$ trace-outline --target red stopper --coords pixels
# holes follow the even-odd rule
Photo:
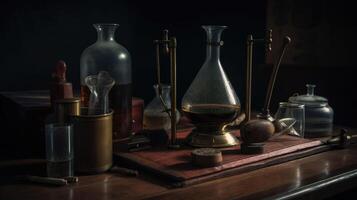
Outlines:
[[[56,65],[54,72],[52,75],[53,78],[55,82],[66,82],[66,71],[67,67],[65,62],[63,60],[59,60]]]
[[[56,65],[53,73],[52,74],[52,82],[50,87],[51,105],[53,106],[54,101],[60,99],[74,98],[73,97],[72,83],[66,82],[66,72],[67,68],[66,64],[63,60],[59,60]]]

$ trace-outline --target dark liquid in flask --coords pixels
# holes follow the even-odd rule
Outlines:
[[[232,105],[212,104],[195,104],[188,107],[183,107],[183,111],[184,115],[190,119],[193,124],[218,123],[216,124],[223,123],[227,123],[231,122],[238,117],[238,116],[240,112],[240,106],[238,105]]]
[[[110,107],[114,110],[113,123],[113,141],[122,139],[127,138],[131,135],[132,131],[132,101],[131,84],[115,84],[111,90],[109,96]],[[90,92],[87,86],[81,86],[81,102],[83,106],[88,106],[89,96],[90,96]]]

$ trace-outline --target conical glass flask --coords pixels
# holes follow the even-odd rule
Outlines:
[[[144,129],[147,130],[153,131],[158,130],[167,130],[171,129],[171,119],[166,109],[171,109],[170,90],[170,85],[162,85],[162,89],[161,94],[162,99],[160,98],[159,87],[158,85],[154,85],[155,94],[156,94],[152,101],[147,105],[144,111],[144,117],[143,121]],[[176,115],[176,124],[179,120],[180,115],[178,111],[177,110]],[[165,103],[166,107],[167,108],[162,104]]]
[[[185,94],[182,100],[182,111],[191,121],[196,127],[188,137],[188,143],[193,146],[202,147],[221,147],[232,146],[238,144],[238,141],[235,136],[224,130],[225,126],[237,118],[240,112],[240,102],[220,62],[220,47],[223,43],[221,40],[221,35],[226,26],[202,26],[207,34],[207,47],[206,60]]]

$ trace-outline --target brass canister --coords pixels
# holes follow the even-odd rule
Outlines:
[[[76,172],[93,174],[98,173],[104,172],[109,169],[112,165],[112,122],[113,112],[112,110],[109,114],[93,115],[86,115],[82,114],[78,116],[72,116],[72,122],[74,126],[74,164]],[[87,113],[87,108],[82,108],[80,113]]]
[[[59,123],[69,123],[70,121],[70,116],[75,116],[80,114],[80,99],[78,98],[70,98],[68,99],[59,99],[54,101],[54,108],[56,120]]]

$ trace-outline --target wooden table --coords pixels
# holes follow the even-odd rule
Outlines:
[[[59,199],[63,200],[70,199],[84,199],[86,200],[99,199],[186,199],[215,200],[220,199],[244,199],[281,198],[285,199],[306,198],[320,199],[343,194],[342,192],[349,191],[357,187],[357,145],[352,145],[348,149],[336,150],[321,153],[300,159],[233,176],[223,178],[184,188],[168,188],[156,178],[142,173],[137,177],[126,177],[114,174],[107,173],[98,175],[84,176],[79,176],[79,183],[72,185],[56,187],[26,183],[12,182],[0,182],[0,199]],[[30,166],[33,161],[25,161],[21,164],[18,162],[3,164],[1,174],[5,174],[7,169],[13,172],[15,168],[10,166]]]
[[[54,199],[80,199],[84,200],[101,199],[183,199],[187,200],[196,199],[204,200],[215,199],[245,199],[280,198],[289,199],[310,197],[316,199],[320,199],[342,194],[347,190],[349,194],[353,194],[353,189],[357,188],[357,144],[347,149],[329,151],[300,159],[264,168],[241,174],[178,189],[169,188],[156,177],[143,173],[136,177],[128,177],[107,173],[98,175],[84,176],[79,176],[79,183],[72,185],[57,187],[28,183],[10,181],[3,177],[9,177],[13,174],[24,173],[40,173],[45,171],[45,164],[43,160],[19,160],[11,162],[7,161],[0,161],[0,200],[23,199]],[[44,113],[48,112],[48,95],[42,91],[32,91],[28,93],[20,92],[1,94],[0,118],[3,126],[7,125],[13,134],[4,134],[0,140],[0,148],[6,154],[5,158],[15,158],[10,154],[21,155],[41,145],[33,141],[44,141],[40,137],[36,139],[36,135],[29,134],[29,130],[35,131],[41,126],[39,122],[43,121]],[[11,123],[12,115],[8,116],[3,113],[19,116],[24,123],[20,126]],[[35,154],[31,152],[27,155],[42,155],[41,153]],[[22,138],[23,144],[19,142],[18,138]],[[9,112],[14,110],[18,113]],[[18,133],[15,128],[20,129]],[[25,134],[21,134],[21,129]]]

